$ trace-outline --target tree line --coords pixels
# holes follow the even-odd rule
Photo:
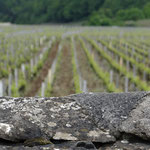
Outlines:
[[[0,0],[0,22],[9,22],[21,24],[29,24],[52,23],[58,23],[79,22],[83,22],[83,24],[94,25],[106,25],[119,24],[127,20],[136,20],[141,19],[150,18],[150,4],[149,0],[122,0],[124,1],[118,0]]]

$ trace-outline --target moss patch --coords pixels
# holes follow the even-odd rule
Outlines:
[[[27,146],[31,147],[39,145],[41,145],[54,144],[49,140],[47,139],[42,137],[38,137],[38,138],[29,139],[24,142],[24,145]]]

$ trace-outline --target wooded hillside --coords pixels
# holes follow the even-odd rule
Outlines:
[[[92,25],[106,25],[117,24],[121,22],[123,22],[127,20],[136,20],[141,19],[150,18],[150,4],[149,0],[122,0],[124,1],[118,0],[63,0],[4,0],[0,0],[0,21],[4,21],[21,24],[26,24],[49,23],[63,23],[83,21],[87,24]]]

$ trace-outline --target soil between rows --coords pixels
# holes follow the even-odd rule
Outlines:
[[[81,73],[83,79],[87,81],[87,90],[90,92],[105,92],[107,90],[105,84],[104,86],[104,82],[98,77],[90,64],[88,59],[79,41],[76,41],[76,46],[77,56],[79,67],[79,69]]]
[[[75,93],[73,79],[72,63],[71,58],[72,58],[71,55],[71,50],[69,42],[66,39],[65,44],[64,46],[63,46],[61,59],[58,70],[56,74],[56,77],[54,81],[54,84],[53,84],[51,96],[57,97],[60,96],[66,96],[72,94],[74,94]]]
[[[56,56],[58,48],[59,42],[57,41],[52,47],[52,48],[49,53],[47,59],[44,64],[41,70],[37,76],[33,81],[31,84],[30,88],[25,95],[26,97],[30,97],[35,96],[37,92],[38,92],[40,88],[42,83],[45,79],[48,74],[48,71],[52,64]]]

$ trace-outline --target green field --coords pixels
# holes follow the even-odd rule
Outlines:
[[[150,91],[150,28],[141,28],[97,27],[63,26],[43,26],[34,26],[0,25],[0,96],[48,96],[62,96],[70,94],[85,92],[112,92],[145,91]]]

